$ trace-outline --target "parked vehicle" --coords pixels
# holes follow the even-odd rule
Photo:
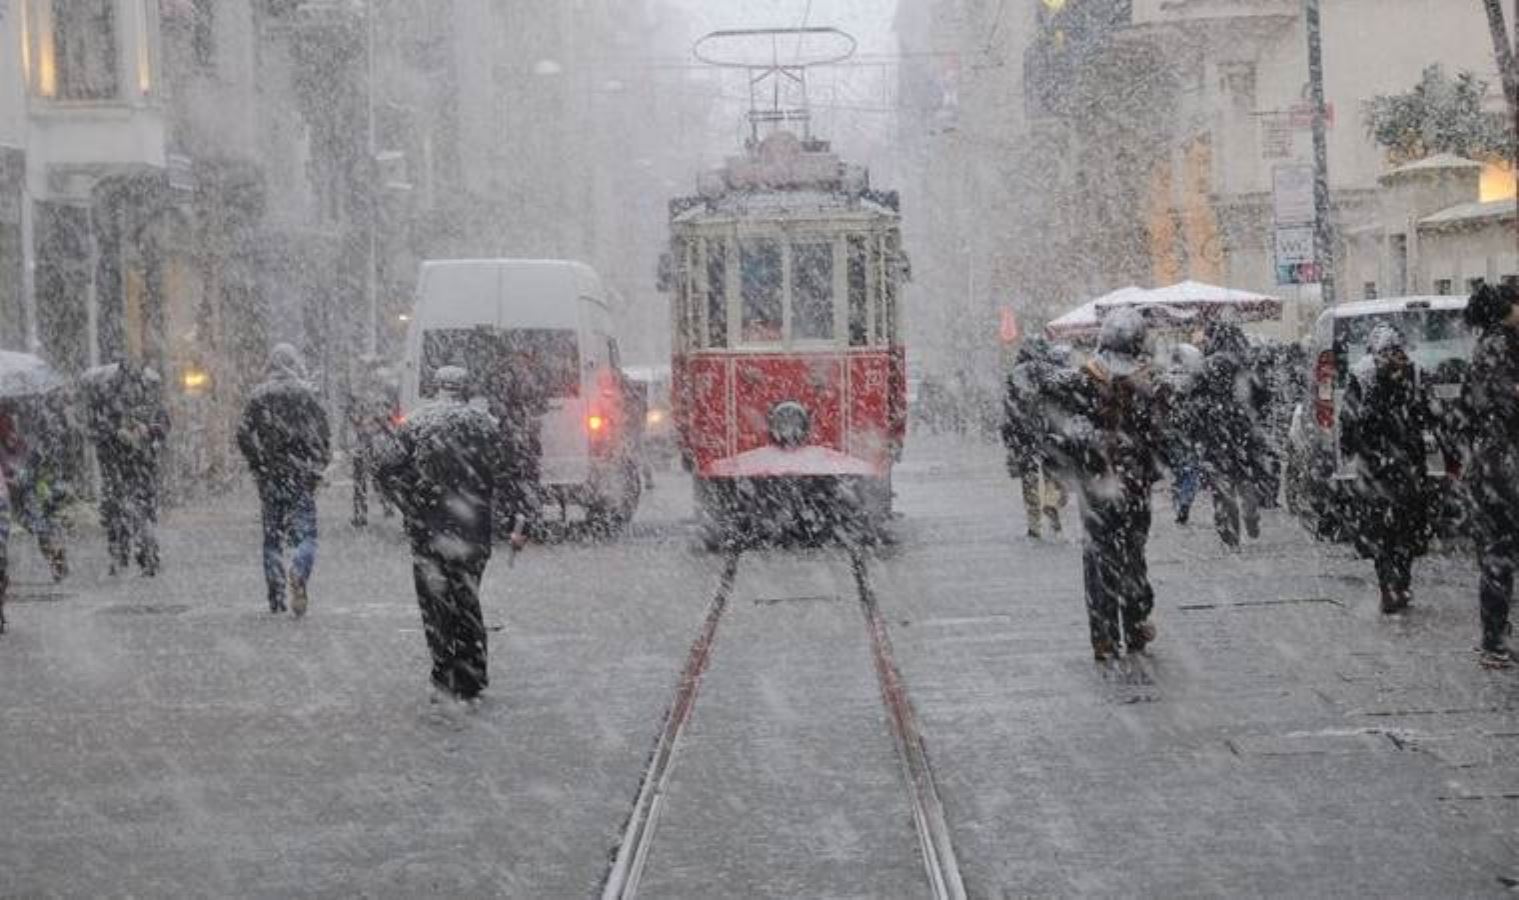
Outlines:
[[[628,366],[624,371],[634,390],[640,393],[645,409],[642,451],[645,460],[651,464],[663,467],[670,465],[677,457],[677,443],[671,404],[671,368],[667,366]]]
[[[1310,398],[1295,412],[1289,437],[1286,469],[1288,502],[1312,534],[1328,539],[1344,539],[1353,481],[1357,477],[1342,458],[1340,443],[1340,419],[1345,393],[1367,353],[1367,341],[1375,326],[1385,323],[1397,328],[1404,338],[1419,381],[1428,385],[1432,398],[1446,409],[1459,397],[1474,339],[1461,317],[1468,298],[1452,296],[1416,296],[1345,303],[1323,313],[1315,325],[1310,346]],[[1429,478],[1446,478],[1448,474],[1436,434],[1427,434]],[[1432,491],[1445,508],[1438,511],[1437,520],[1448,523],[1460,513],[1454,491]]]
[[[435,393],[434,373],[444,365],[461,365],[471,373],[471,396],[482,398],[509,426],[514,417],[536,420],[541,448],[538,478],[546,500],[584,507],[588,516],[614,526],[625,524],[634,515],[641,491],[635,448],[638,423],[630,421],[616,338],[612,332],[608,293],[594,269],[574,261],[486,259],[423,262],[403,364],[402,404],[404,413]]]

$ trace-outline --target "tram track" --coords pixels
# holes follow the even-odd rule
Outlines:
[[[930,895],[938,900],[961,900],[966,894],[951,836],[923,737],[903,677],[895,662],[888,627],[871,585],[866,557],[858,548],[848,547],[848,560],[867,632],[873,668],[911,810],[911,819]],[[606,900],[637,897],[651,852],[686,729],[692,720],[702,680],[712,660],[720,625],[729,606],[742,552],[734,549],[724,556],[719,583],[683,665],[676,688],[603,883],[600,895]]]

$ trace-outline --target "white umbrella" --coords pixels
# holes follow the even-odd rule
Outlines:
[[[66,386],[68,382],[66,378],[55,371],[36,355],[10,351],[0,351],[0,399],[16,399],[42,395]]]
[[[1138,307],[1151,321],[1182,323],[1217,319],[1238,322],[1253,322],[1280,319],[1283,301],[1276,297],[1189,280],[1166,287],[1122,296],[1110,295],[1095,301],[1099,318],[1108,310],[1121,306]]]
[[[1106,304],[1122,305],[1143,297],[1150,292],[1132,285],[1117,290],[1085,303],[1046,324],[1046,336],[1053,340],[1071,340],[1075,341],[1095,339],[1100,329],[1099,310]]]

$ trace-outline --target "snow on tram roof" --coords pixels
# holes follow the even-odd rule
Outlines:
[[[671,219],[676,223],[693,223],[734,218],[845,217],[852,215],[868,218],[896,218],[898,214],[888,206],[868,197],[840,192],[811,190],[789,191],[729,192],[709,202],[699,202]]]

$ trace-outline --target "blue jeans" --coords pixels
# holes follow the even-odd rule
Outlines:
[[[1189,510],[1201,487],[1201,472],[1195,463],[1188,462],[1177,466],[1173,473],[1174,478],[1172,491],[1173,507],[1178,512],[1183,512]]]
[[[309,489],[260,491],[263,533],[263,565],[271,604],[283,603],[286,579],[282,550],[286,544],[292,547],[291,574],[303,583],[308,581],[315,564],[317,549],[317,519],[314,492]]]

